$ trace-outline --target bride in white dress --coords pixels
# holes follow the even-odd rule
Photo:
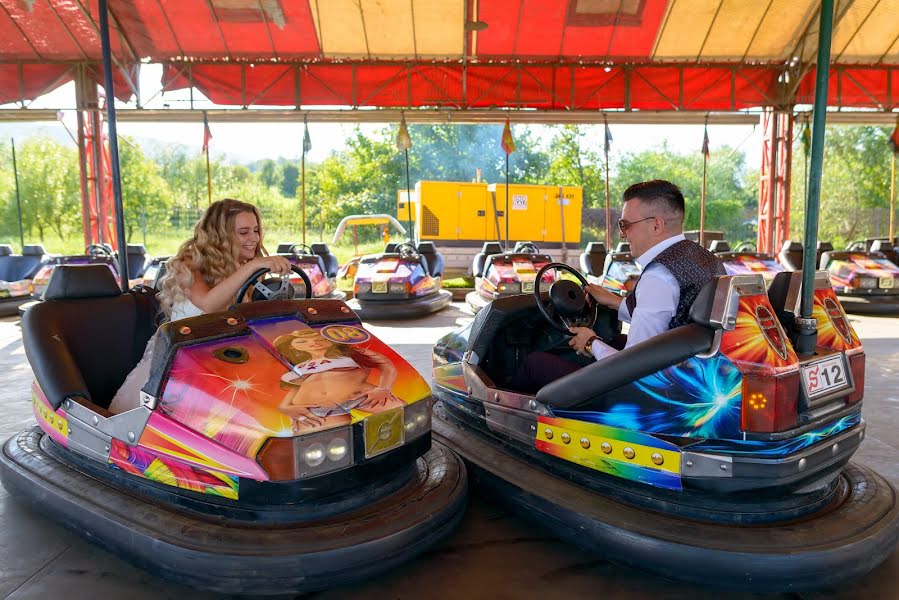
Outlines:
[[[280,276],[290,273],[291,264],[284,257],[267,255],[262,243],[263,233],[261,218],[254,205],[231,199],[224,199],[211,204],[195,227],[193,236],[182,244],[177,253],[166,264],[166,275],[161,282],[160,307],[165,320],[175,321],[204,313],[224,310],[232,303],[242,283],[259,268],[267,268]],[[142,359],[127,377],[110,404],[109,410],[114,414],[138,407],[140,390],[148,379],[156,334],[148,342]]]

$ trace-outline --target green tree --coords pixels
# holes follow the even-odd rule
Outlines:
[[[598,152],[588,147],[585,128],[577,125],[566,125],[557,127],[550,146],[550,161],[547,179],[555,184],[578,186],[583,187],[584,205],[593,207],[605,205],[604,166],[604,157]]]
[[[755,226],[753,222],[757,213],[757,173],[745,169],[745,156],[740,152],[723,146],[712,152],[707,170],[706,230],[722,230],[732,243],[755,240]],[[699,229],[700,215],[702,169],[702,153],[679,154],[663,144],[662,148],[624,155],[617,163],[611,185],[613,202],[618,205],[625,189],[634,183],[651,179],[666,179],[678,185],[684,194],[686,203],[685,230]]]
[[[859,126],[830,126],[826,129],[819,216],[819,240],[829,241],[838,249],[855,240],[887,233],[889,200],[891,148],[888,141],[891,131],[889,127]],[[791,238],[803,240],[805,216],[805,194],[807,190],[805,157],[798,134],[794,147],[791,186]]]
[[[168,183],[161,174],[159,165],[145,156],[139,147],[130,139],[124,136],[119,139],[124,143],[119,145],[119,155],[122,179],[122,196],[125,220],[126,238],[129,243],[133,240],[135,232],[147,226],[156,232],[167,224],[166,218],[174,204],[173,196]]]
[[[42,244],[52,232],[62,241],[79,233],[81,224],[81,213],[77,159],[77,152],[49,138],[41,137],[26,140],[17,151],[17,158],[24,227],[27,236],[36,232]]]

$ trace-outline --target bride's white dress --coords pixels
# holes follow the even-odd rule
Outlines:
[[[115,414],[136,408],[140,405],[140,391],[149,378],[155,344],[158,334],[158,330],[148,341],[145,350],[141,359],[128,375],[116,393],[109,406],[109,411]],[[203,314],[203,311],[186,299],[173,305],[171,321],[175,321]]]

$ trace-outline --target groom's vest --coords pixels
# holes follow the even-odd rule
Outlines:
[[[715,277],[726,273],[722,263],[716,256],[696,243],[688,240],[681,240],[660,253],[644,268],[644,273],[653,263],[658,262],[668,269],[677,281],[680,291],[679,301],[675,313],[668,324],[669,330],[689,323],[689,311],[703,285]],[[632,316],[637,304],[636,289],[624,300]]]

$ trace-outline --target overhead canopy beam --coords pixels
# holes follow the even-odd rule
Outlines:
[[[445,123],[464,124],[503,123],[507,117],[517,124],[600,124],[607,121],[611,124],[703,124],[707,121],[711,125],[758,125],[761,112],[712,113],[680,111],[559,111],[453,110],[431,110],[423,109],[401,110],[386,109],[358,110],[316,110],[302,111],[291,109],[242,110],[238,109],[203,110],[176,109],[118,109],[117,116],[118,122],[157,122],[164,123],[201,122],[206,113],[210,122],[228,123],[282,122],[343,123],[398,123],[402,114],[409,123]],[[828,124],[891,126],[895,125],[898,113],[883,111],[828,111]],[[60,109],[0,109],[0,122],[26,122],[57,121]],[[811,111],[796,111],[797,118],[807,118]]]

